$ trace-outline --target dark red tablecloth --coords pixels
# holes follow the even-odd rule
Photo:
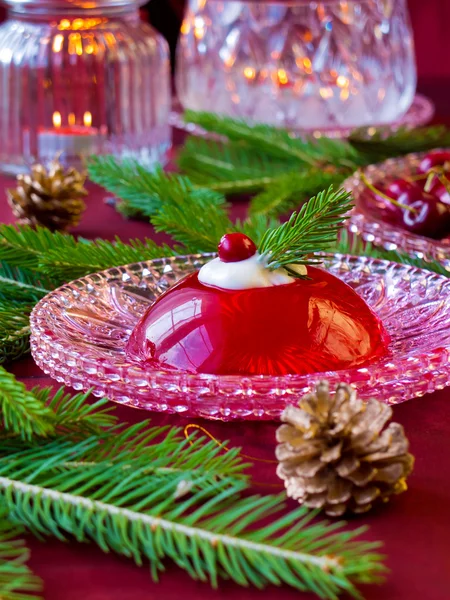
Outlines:
[[[371,525],[366,539],[383,540],[391,572],[384,587],[368,587],[364,590],[367,600],[448,600],[450,596],[450,459],[450,389],[407,402],[394,408],[394,418],[404,426],[411,442],[411,449],[416,458],[415,470],[409,481],[409,491],[375,513],[352,520],[354,526]],[[168,600],[221,600],[232,597],[236,600],[256,600],[263,592],[243,589],[230,583],[222,583],[218,591],[211,590],[208,585],[194,582],[183,572],[169,564],[159,584],[151,582],[148,569],[136,567],[131,561],[112,555],[105,555],[93,545],[82,545],[72,542],[65,544],[51,540],[44,543],[30,537],[29,542],[32,549],[31,567],[44,579],[46,600]],[[126,240],[135,237],[143,238],[153,235],[150,225],[140,222],[126,221],[104,202],[104,192],[91,186],[87,213],[76,233],[89,238],[100,236],[110,239],[117,235]],[[275,423],[226,423],[209,422],[203,424],[216,436],[243,447],[246,454],[263,458],[273,458]],[[193,420],[183,417],[144,413],[130,408],[118,407],[117,414],[123,421],[134,422],[151,417],[153,424],[185,425]],[[25,358],[9,368],[28,385],[49,385],[54,383],[36,367],[31,358]],[[264,595],[282,600],[289,600],[300,597],[313,598],[286,588],[268,588]],[[273,465],[261,465],[256,467],[255,480],[270,483],[276,482]],[[14,222],[4,198],[0,205],[0,222]],[[430,81],[425,90],[440,100],[443,86]],[[234,204],[233,211],[237,217],[245,213],[245,204]],[[12,180],[0,177],[0,186],[2,190],[13,184]],[[442,102],[442,110],[449,110],[446,103]],[[261,494],[261,486],[254,490]]]

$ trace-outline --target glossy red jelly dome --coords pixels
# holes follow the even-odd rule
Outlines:
[[[207,286],[199,282],[197,273],[189,275],[160,297],[149,309],[136,326],[128,343],[127,354],[130,359],[196,373],[258,375],[305,374],[364,365],[387,354],[389,338],[381,322],[357,293],[341,280],[321,269],[308,267],[309,280],[298,280],[293,283],[279,286],[233,291]]]

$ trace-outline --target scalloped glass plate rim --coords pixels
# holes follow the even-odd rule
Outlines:
[[[303,375],[268,376],[262,375],[254,376],[198,374],[166,369],[145,369],[141,365],[126,360],[123,350],[117,352],[117,357],[100,358],[84,347],[78,349],[60,338],[48,326],[48,310],[45,318],[39,313],[50,302],[56,302],[68,293],[74,298],[72,285],[78,288],[92,286],[92,278],[100,278],[96,285],[113,287],[108,277],[117,279],[124,270],[142,273],[144,269],[161,268],[161,278],[165,265],[188,265],[187,274],[215,255],[215,253],[168,257],[112,268],[75,280],[50,293],[36,305],[31,316],[31,342],[33,355],[38,365],[53,377],[77,389],[93,389],[96,396],[107,396],[113,401],[150,410],[151,402],[141,402],[139,396],[143,389],[135,389],[138,398],[123,399],[123,390],[119,389],[124,382],[123,377],[109,381],[107,389],[103,389],[100,380],[81,376],[79,371],[70,372],[67,362],[75,359],[85,363],[90,360],[109,367],[128,370],[127,387],[133,389],[133,376],[152,377],[152,386],[148,388],[149,395],[169,392],[177,396],[190,396],[190,403],[194,399],[194,408],[190,412],[192,416],[227,419],[232,418],[272,418],[280,413],[284,407],[299,395],[307,392],[317,380],[327,378],[334,384],[342,381],[354,384],[356,388],[364,388],[373,373],[381,368],[386,369],[384,381],[369,391],[371,395],[392,403],[397,403],[450,385],[450,332],[447,344],[418,349],[399,357],[410,362],[409,366],[416,375],[414,381],[422,381],[423,385],[413,389],[411,376],[401,392],[396,385],[400,371],[395,365],[396,356],[391,356],[363,367]],[[450,280],[443,276],[417,268],[378,259],[338,254],[327,255],[328,267],[344,274],[353,272],[349,267],[358,265],[362,274],[371,266],[396,269],[404,280],[414,274],[448,287],[450,297]],[[262,405],[246,417],[233,407],[231,415],[223,405],[219,416],[202,414],[202,400],[208,396],[208,403],[215,394],[220,395],[220,402],[231,402],[238,396],[251,404],[251,398]],[[58,378],[52,365],[56,361],[57,365],[70,373]],[[436,378],[436,365],[438,360],[443,376]],[[200,392],[196,385],[214,384]],[[144,305],[141,315],[149,305],[149,300],[142,299]],[[172,405],[158,410],[178,411]],[[264,407],[265,399],[270,399],[273,406]],[[43,343],[48,344],[47,349],[41,357]],[[388,385],[393,386],[394,391],[387,392]],[[424,364],[424,357],[431,363]],[[55,353],[59,357],[53,360]]]

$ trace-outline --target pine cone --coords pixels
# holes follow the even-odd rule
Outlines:
[[[387,501],[390,495],[401,493],[407,489],[406,479],[413,469],[414,459],[408,452],[409,444],[401,425],[392,422],[383,430],[385,425],[392,415],[392,408],[371,398],[367,403],[358,399],[355,390],[349,385],[339,384],[334,395],[330,395],[328,381],[321,381],[316,386],[315,393],[306,395],[301,399],[299,408],[289,405],[284,411],[281,418],[284,423],[277,431],[276,457],[280,462],[277,469],[278,476],[284,480],[288,495],[309,507],[323,509],[329,516],[340,516],[347,511],[357,513],[367,512],[376,502]]]
[[[42,164],[36,164],[32,166],[30,174],[17,175],[17,189],[8,189],[7,194],[9,203],[20,224],[26,224],[34,227],[38,225],[46,227],[52,231],[65,230],[79,223],[86,206],[83,197],[87,195],[84,185],[87,176],[72,168],[66,169],[55,159],[50,165],[48,171]]]

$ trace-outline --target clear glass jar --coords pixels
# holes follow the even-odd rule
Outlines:
[[[89,2],[66,0],[9,0],[8,20],[0,26],[0,170],[11,173],[21,172],[33,161],[46,162],[59,155],[64,163],[80,167],[86,155],[111,153],[121,157],[132,157],[147,165],[165,161],[171,142],[171,133],[168,123],[171,101],[169,52],[165,40],[148,25],[140,22],[138,3],[133,0],[96,0]]]
[[[288,0],[275,2],[200,0],[189,0],[178,48],[177,91],[183,107],[197,110],[213,110],[219,113],[296,129],[329,130],[390,123],[402,116],[412,104],[416,87],[416,72],[414,47],[406,0],[327,0],[319,2],[308,0]]]

